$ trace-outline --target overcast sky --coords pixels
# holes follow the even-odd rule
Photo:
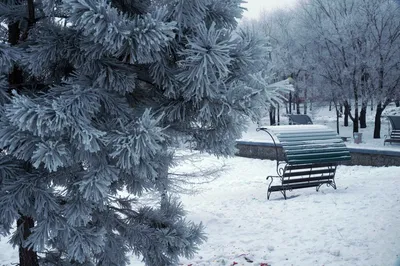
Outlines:
[[[264,9],[268,10],[272,10],[278,8],[283,8],[292,6],[297,0],[244,0],[248,3],[242,5],[248,9],[248,11],[245,11],[244,15],[245,17],[254,19],[258,18],[260,12]]]

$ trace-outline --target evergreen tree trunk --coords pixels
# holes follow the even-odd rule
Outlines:
[[[19,246],[19,266],[39,266],[37,254],[31,249],[29,249],[22,247],[22,242]],[[23,236],[23,240],[27,239],[31,233],[31,228],[35,227],[34,226],[34,220],[30,217],[24,216],[22,215],[17,221],[17,227],[22,226]]]
[[[363,100],[362,107],[360,113],[360,128],[365,128],[367,127],[366,120],[366,114],[367,106],[367,102],[364,102]]]
[[[18,87],[18,85],[23,83],[23,77],[21,69],[16,65],[14,65],[12,72],[8,75],[8,79],[10,88],[10,91],[14,88]],[[13,46],[18,44],[20,34],[19,23],[17,22],[14,23],[8,25],[8,40],[9,44]]]
[[[37,253],[30,249],[23,247],[23,243],[19,243],[19,266],[39,266],[38,260]],[[27,38],[28,30],[25,32],[21,32],[20,29],[19,21],[17,21],[8,25],[8,41],[11,46],[15,46],[21,41],[25,40]],[[23,85],[24,81],[23,70],[16,65],[15,64],[11,72],[8,76],[8,80],[10,89],[17,89]],[[17,221],[17,227],[21,226],[21,229],[24,241],[28,238],[31,233],[30,229],[34,227],[34,221],[32,217],[25,216],[23,213]],[[34,22],[35,18],[34,11],[34,7],[33,0],[28,0],[28,15],[29,17],[28,22],[30,27]]]

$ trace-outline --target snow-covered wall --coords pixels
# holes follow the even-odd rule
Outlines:
[[[400,151],[388,150],[380,150],[360,148],[349,148],[352,158],[350,162],[343,162],[343,164],[350,165],[377,166],[400,166]],[[265,159],[276,160],[276,152],[278,152],[278,156],[280,160],[283,160],[283,152],[281,147],[279,143],[277,145],[277,149],[275,150],[274,144],[270,142],[261,142],[241,141],[237,141],[236,144],[237,151],[236,154],[238,156],[252,158]]]

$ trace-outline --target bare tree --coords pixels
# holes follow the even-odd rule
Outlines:
[[[297,14],[300,22],[299,27],[307,30],[301,31],[304,35],[302,39],[308,42],[309,52],[309,57],[316,65],[314,73],[322,77],[322,81],[321,86],[328,84],[327,88],[337,91],[329,95],[335,95],[333,99],[343,104],[345,108],[345,115],[349,116],[353,123],[353,132],[359,132],[359,114],[358,110],[361,99],[360,97],[364,92],[364,87],[362,81],[363,71],[368,54],[368,46],[365,41],[365,37],[369,27],[369,23],[362,14],[359,7],[359,0],[339,0],[335,1],[321,0],[311,0],[301,4],[300,10]],[[351,108],[353,101],[354,103],[353,108]]]
[[[368,100],[376,104],[375,117],[374,138],[380,138],[380,119],[383,111],[389,103],[400,99],[400,15],[400,6],[392,0],[309,0],[301,2],[294,10],[279,11],[265,14],[260,19],[260,27],[266,35],[270,37],[272,50],[271,55],[276,73],[288,75],[294,78],[296,91],[292,96],[292,104],[296,105],[301,94],[306,102],[308,95],[316,95],[322,99],[326,99],[335,103],[337,116],[342,114],[341,108],[344,107],[344,125],[348,126],[348,118],[353,122],[353,132],[359,132],[359,127],[363,128],[367,126],[366,116]],[[289,102],[289,111],[292,106]]]
[[[308,94],[314,94],[310,85],[313,73],[308,71],[313,67],[307,65],[309,61],[307,58],[307,48],[304,43],[298,41],[297,26],[297,18],[291,9],[286,10],[280,10],[272,12],[263,12],[258,23],[258,27],[263,34],[269,38],[271,46],[270,63],[271,70],[278,76],[282,78],[292,77],[295,91],[288,95],[289,102],[287,112],[290,113],[295,112],[300,114],[300,103],[304,102],[304,114],[307,110]]]
[[[389,103],[397,99],[400,82],[400,15],[400,6],[391,0],[377,0],[373,1],[367,0],[362,0],[361,9],[364,15],[367,19],[370,27],[366,37],[369,48],[369,53],[366,65],[368,74],[367,85],[372,88],[373,96],[376,100],[376,107],[374,133],[374,138],[380,138],[381,124],[381,117],[382,113]]]

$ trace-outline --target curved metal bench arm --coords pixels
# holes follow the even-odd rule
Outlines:
[[[275,140],[273,136],[269,131],[264,128],[257,128],[256,131],[263,131],[267,133],[271,138],[274,144],[275,151],[276,155],[276,171],[279,177],[282,177],[284,171],[284,167],[286,166],[286,163],[285,161],[280,161],[279,158],[279,154],[277,145]],[[284,164],[285,166],[281,167],[279,166],[282,164]],[[268,180],[268,177],[267,178]]]

